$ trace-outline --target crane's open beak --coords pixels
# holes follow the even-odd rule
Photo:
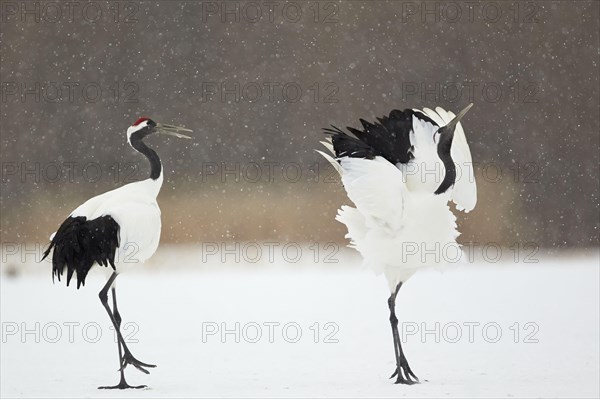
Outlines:
[[[463,118],[473,105],[473,103],[471,103],[461,111],[446,125],[439,130],[441,134],[443,130],[444,131],[453,131],[455,126],[459,123],[462,118]]]
[[[157,133],[162,134],[168,135],[180,138],[191,139],[191,137],[181,133],[182,132],[192,132],[192,130],[186,128],[165,124],[157,123],[156,127]]]

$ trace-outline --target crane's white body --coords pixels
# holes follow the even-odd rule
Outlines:
[[[71,213],[71,217],[85,216],[88,221],[104,216],[111,216],[119,226],[119,249],[115,258],[115,262],[121,265],[129,263],[134,264],[143,262],[154,254],[159,245],[161,230],[161,212],[156,200],[163,182],[162,172],[157,180],[149,179],[131,183],[91,198],[77,208]]]
[[[410,135],[414,158],[407,163],[394,165],[384,158],[378,156],[373,159],[342,157],[338,162],[329,155],[322,153],[340,173],[343,185],[355,207],[341,206],[336,219],[347,226],[350,245],[360,251],[365,264],[377,272],[385,274],[392,293],[400,282],[404,282],[421,267],[440,265],[456,259],[460,249],[456,241],[458,234],[455,216],[449,208],[449,200],[455,202],[458,209],[467,212],[473,209],[476,203],[476,185],[473,173],[471,156],[462,125],[457,124],[451,148],[451,155],[457,167],[457,177],[453,187],[440,195],[433,194],[445,175],[445,168],[437,153],[437,144],[434,134],[439,127],[413,116],[413,130]],[[435,111],[428,109],[421,111],[441,126],[447,124],[455,115],[438,107]],[[332,150],[331,143],[325,142],[327,149]]]

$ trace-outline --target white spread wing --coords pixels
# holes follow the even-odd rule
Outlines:
[[[342,182],[350,199],[356,206],[359,212],[365,217],[367,225],[374,223],[378,225],[386,225],[393,229],[401,228],[403,213],[405,189],[405,184],[402,173],[397,167],[382,157],[378,156],[371,160],[360,158],[345,157],[341,159],[342,177]]]
[[[342,170],[339,164],[336,159],[334,159],[335,155],[335,151],[331,142],[331,138],[328,138],[320,143],[326,148],[329,153],[326,153],[319,150],[314,150],[318,153],[324,157],[334,168],[337,172],[341,175],[343,171]]]

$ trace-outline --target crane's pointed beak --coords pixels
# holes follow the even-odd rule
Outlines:
[[[440,133],[443,131],[449,131],[454,130],[454,128],[466,114],[471,108],[471,107],[475,104],[471,103],[461,111],[446,125],[441,129],[440,128]]]
[[[161,134],[168,135],[180,138],[191,139],[191,137],[181,133],[184,132],[194,132],[190,129],[166,124],[157,123],[156,127],[157,133]]]

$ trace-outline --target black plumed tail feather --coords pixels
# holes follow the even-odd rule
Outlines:
[[[347,127],[349,134],[334,126],[323,129],[325,133],[332,135],[332,144],[337,158],[350,157],[372,159],[377,156],[382,156],[393,164],[402,163],[407,163],[414,158],[412,152],[413,148],[410,141],[410,134],[413,130],[412,122],[413,116],[437,126],[436,122],[420,112],[407,109],[403,111],[397,110],[391,111],[389,115],[381,118],[377,118],[378,122],[372,123],[360,118],[363,130]]]
[[[94,262],[104,266],[110,265],[115,270],[114,258],[119,244],[119,226],[111,216],[103,216],[89,221],[84,217],[68,217],[60,227],[52,239],[50,244],[44,252],[42,261],[53,251],[52,259],[53,269],[53,282],[55,275],[59,281],[66,267],[67,277],[66,283],[68,287],[74,272],[77,276],[77,288],[85,284],[85,279]]]

